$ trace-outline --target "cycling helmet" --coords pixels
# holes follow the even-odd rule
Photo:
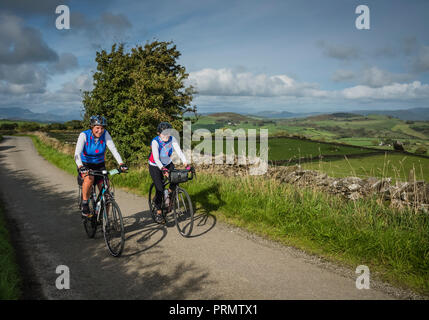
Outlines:
[[[158,133],[162,133],[163,131],[168,129],[172,129],[172,125],[170,123],[166,122],[161,122],[157,127],[157,131]]]
[[[99,115],[95,115],[90,117],[90,125],[91,127],[96,126],[101,126],[106,127],[107,125],[107,121],[104,117]]]

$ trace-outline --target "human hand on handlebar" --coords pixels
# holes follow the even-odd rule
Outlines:
[[[169,176],[168,169],[164,167],[163,166],[162,171],[163,175],[166,177],[168,177]]]
[[[81,174],[81,175],[86,176],[87,176],[89,172],[89,168],[83,165],[78,168],[78,169]]]

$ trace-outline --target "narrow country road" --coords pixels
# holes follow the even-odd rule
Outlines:
[[[76,177],[62,171],[39,156],[29,137],[4,137],[0,145],[0,195],[4,202],[9,218],[19,232],[19,242],[29,262],[29,270],[41,285],[43,299],[392,299],[396,297],[380,289],[358,290],[355,285],[357,275],[351,270],[344,270],[319,261],[296,250],[270,242],[219,222],[209,213],[198,212],[193,237],[188,239],[181,237],[172,221],[165,226],[156,225],[151,219],[146,199],[118,189],[115,194],[125,219],[126,242],[123,254],[120,258],[110,257],[102,235],[99,231],[94,239],[88,239],[83,228],[80,214],[77,209],[77,190]],[[54,284],[59,275],[55,272],[58,265],[67,265],[70,270],[70,290],[58,290]]]

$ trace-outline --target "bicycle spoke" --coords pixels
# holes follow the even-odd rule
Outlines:
[[[185,190],[180,188],[176,193],[174,210],[174,214],[176,225],[178,230],[181,235],[187,237],[191,234],[193,226],[193,210],[191,201],[188,194]]]
[[[119,256],[123,250],[125,239],[123,221],[122,216],[120,210],[118,206],[114,200],[109,200],[105,205],[103,228],[105,240],[109,250],[113,256]]]
[[[94,216],[90,218],[84,218],[83,222],[85,230],[89,238],[93,238],[95,236],[97,228],[97,223],[95,214]],[[92,196],[88,203],[89,205],[90,212],[92,212],[94,215],[95,210],[95,204],[93,199]]]

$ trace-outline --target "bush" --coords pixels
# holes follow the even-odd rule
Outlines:
[[[66,129],[72,130],[84,129],[83,125],[82,121],[78,120],[73,120],[69,121],[64,123],[64,125],[68,128]]]
[[[427,153],[427,148],[426,148],[422,146],[418,147],[415,151],[415,154],[424,155]]]
[[[40,130],[40,125],[38,123],[34,122],[24,122],[26,123],[22,123],[18,128],[19,131],[22,132],[31,131],[35,131]]]
[[[83,97],[83,103],[85,111],[84,124],[88,125],[90,116],[96,114],[106,116],[108,123],[108,130],[112,136],[121,155],[130,164],[136,164],[146,161],[150,148],[150,141],[157,135],[156,130],[158,123],[162,121],[169,121],[177,131],[181,132],[183,113],[196,110],[189,107],[194,91],[193,86],[185,87],[184,82],[188,76],[184,67],[175,62],[181,54],[171,42],[161,42],[155,41],[145,45],[143,49],[141,46],[132,49],[130,53],[125,53],[123,44],[119,45],[113,45],[110,54],[104,50],[96,53],[97,70],[93,77],[95,86],[91,92],[85,91]]]
[[[18,126],[18,124],[16,123],[4,123],[0,125],[0,130],[15,130]]]
[[[45,130],[43,131],[56,130],[66,130],[67,128],[68,127],[64,124],[60,123],[53,123],[48,125],[44,128]]]

